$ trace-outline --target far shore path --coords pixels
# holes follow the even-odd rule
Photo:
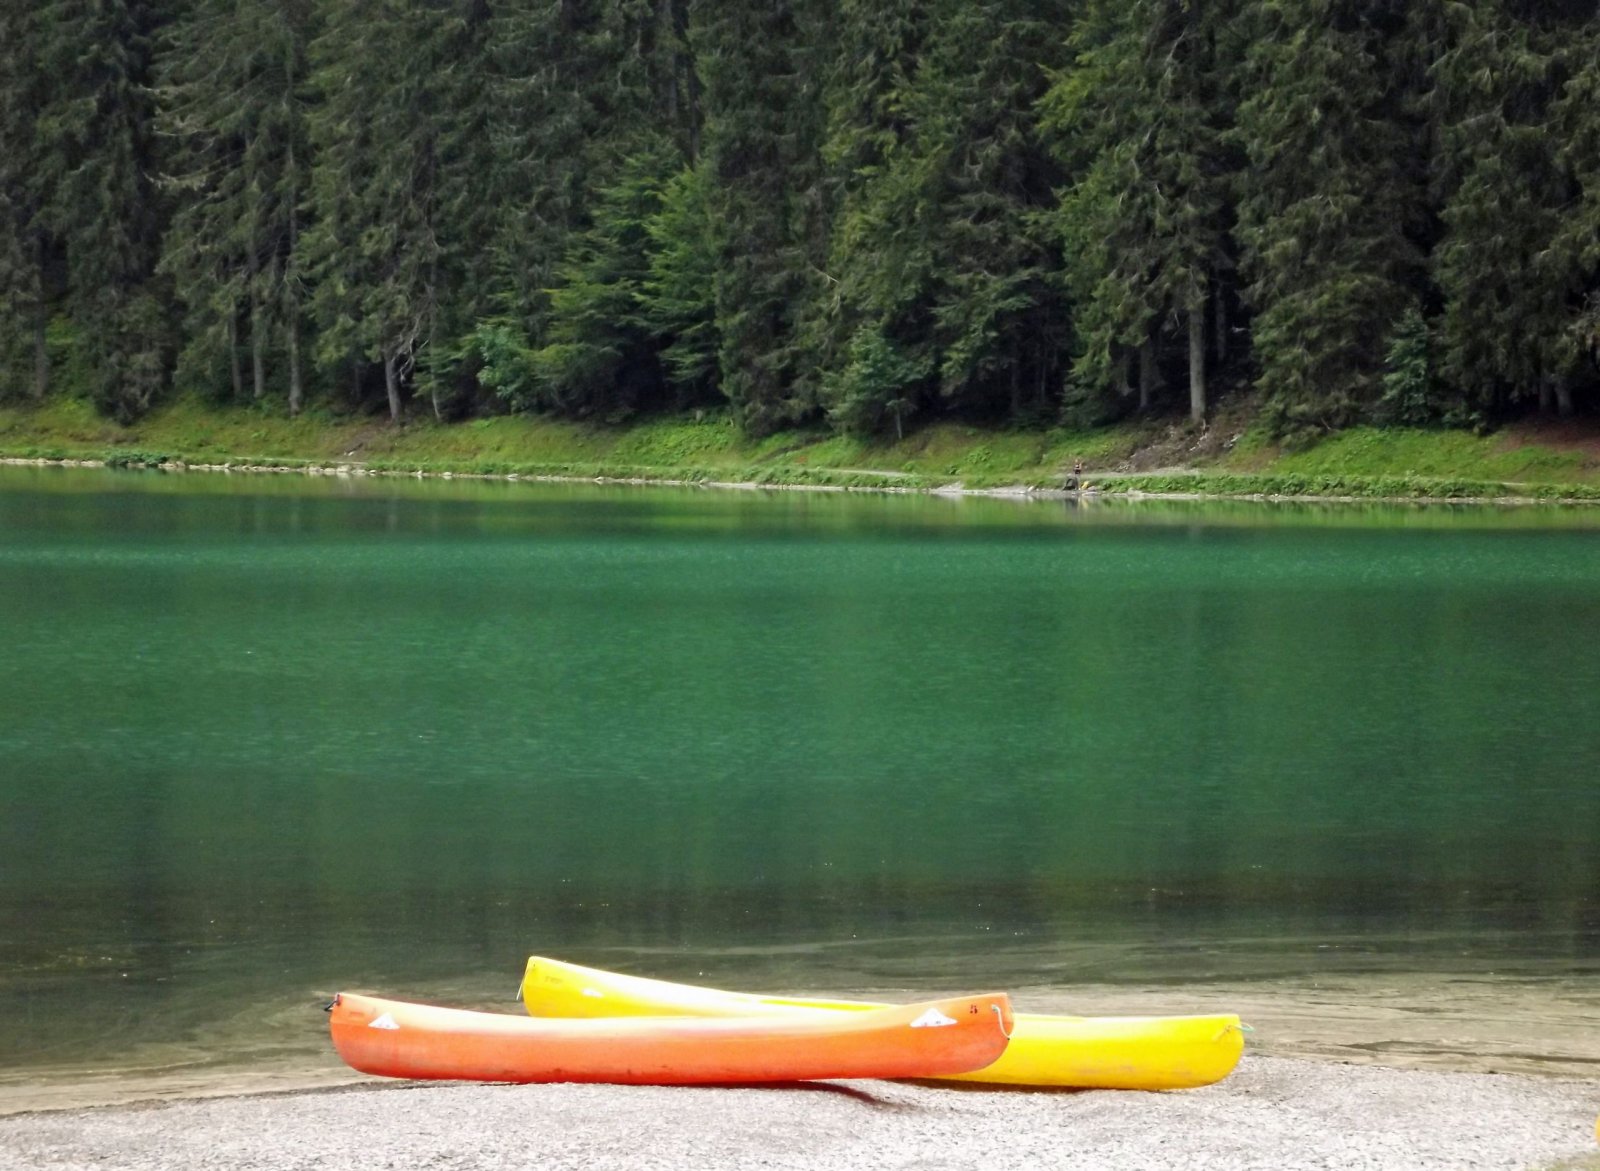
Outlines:
[[[1375,1171],[1600,1168],[1594,1131],[1600,1081],[1393,1069],[1248,1055],[1234,1075],[1215,1087],[1167,1093],[992,1090],[910,1083],[862,1082],[728,1088],[362,1082],[335,1088],[0,1116],[0,1168],[4,1171],[215,1169],[230,1171],[344,1171],[423,1168],[654,1171],[889,1171],[1128,1168],[1132,1171],[1371,1169]]]

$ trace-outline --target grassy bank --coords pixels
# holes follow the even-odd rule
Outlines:
[[[128,427],[100,417],[82,402],[61,399],[43,406],[0,406],[0,457],[93,460],[132,466],[174,462],[242,467],[360,466],[373,471],[711,481],[874,488],[1059,489],[1074,461],[1082,460],[1091,485],[1108,492],[1459,499],[1504,497],[1600,501],[1600,426],[1522,426],[1485,436],[1461,432],[1358,429],[1332,436],[1309,450],[1285,452],[1265,440],[1242,412],[1197,429],[1165,422],[1133,423],[1090,431],[997,431],[946,423],[919,430],[896,442],[869,442],[814,429],[749,439],[724,415],[658,417],[621,428],[521,416],[442,424],[424,418],[397,429],[382,420],[312,411],[294,419],[269,410],[222,408],[186,401],[168,405]]]

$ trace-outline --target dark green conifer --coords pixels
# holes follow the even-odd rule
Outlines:
[[[31,397],[42,400],[49,386],[50,366],[46,337],[51,309],[49,260],[56,247],[41,218],[43,191],[41,183],[37,121],[45,90],[37,41],[42,28],[33,7],[23,4],[0,5],[0,375],[7,382],[22,383],[23,354],[31,356],[31,370],[27,376]]]
[[[1592,246],[1586,263],[1582,222],[1584,136],[1595,109],[1579,96],[1592,49],[1593,4],[1469,0],[1451,5],[1448,39],[1435,66],[1435,111],[1441,125],[1441,215],[1446,230],[1435,255],[1434,272],[1445,304],[1441,327],[1444,373],[1477,413],[1493,417],[1522,400],[1565,415],[1573,411],[1572,386],[1588,361],[1572,324],[1595,273]]]
[[[25,44],[34,57],[33,126],[27,213],[37,250],[59,249],[63,302],[96,375],[90,394],[107,412],[130,419],[148,408],[167,385],[172,339],[170,294],[153,277],[166,206],[152,184],[161,167],[155,145],[151,68],[156,35],[167,17],[163,6],[150,0],[44,0],[30,9]]]
[[[1250,36],[1237,126],[1250,166],[1240,191],[1238,228],[1255,316],[1253,334],[1261,390],[1279,430],[1299,433],[1363,418],[1381,393],[1380,379],[1392,326],[1426,289],[1421,246],[1426,212],[1424,175],[1417,164],[1428,156],[1411,73],[1410,5],[1394,0],[1376,4],[1354,0],[1260,0],[1250,6],[1244,30]]]
[[[473,238],[485,200],[472,198],[471,184],[478,179],[474,150],[487,130],[484,107],[470,99],[489,12],[478,0],[374,0],[370,3],[334,7],[311,49],[314,83],[323,100],[309,118],[316,155],[311,178],[314,221],[303,239],[319,329],[318,354],[324,366],[361,368],[371,362],[381,369],[388,413],[396,423],[402,418],[403,396],[421,365],[432,411],[444,413],[433,354],[449,347],[440,334],[441,319],[470,304],[475,288],[461,277],[465,260],[480,255],[487,241]]]
[[[664,190],[677,158],[665,143],[655,152],[643,151],[627,161],[618,183],[596,193],[588,227],[576,235],[557,269],[541,346],[531,354],[536,405],[576,416],[596,413],[613,422],[662,400],[663,378],[654,332],[646,304],[654,245],[649,228],[661,212]]]
[[[1238,7],[1230,0],[1136,0],[1132,3],[1089,0],[1072,35],[1076,61],[1059,79],[1044,102],[1043,117],[1072,180],[1061,206],[1060,225],[1073,306],[1078,353],[1074,369],[1076,410],[1091,417],[1115,412],[1114,399],[1129,394],[1128,371],[1135,355],[1139,362],[1139,407],[1148,409],[1157,383],[1158,356],[1169,336],[1181,338],[1188,358],[1188,413],[1198,423],[1208,407],[1208,314],[1214,290],[1232,282],[1231,187],[1239,165],[1229,139],[1234,113],[1233,23]]]
[[[171,276],[185,311],[186,344],[178,377],[203,384],[216,376],[218,358],[224,356],[235,398],[245,394],[240,358],[241,333],[251,359],[250,397],[260,401],[265,395],[270,354],[282,353],[289,411],[296,414],[303,403],[299,246],[308,191],[310,152],[306,129],[305,53],[314,12],[309,0],[198,0],[186,17],[171,27],[162,52],[160,126],[171,142],[168,184],[177,208],[165,238],[161,269]]]
[[[668,185],[698,143],[698,88],[686,41],[687,1],[576,2],[560,5],[510,4],[499,7],[490,23],[488,89],[497,95],[493,131],[497,154],[481,184],[498,195],[496,234],[492,249],[494,304],[478,335],[495,339],[498,364],[486,372],[503,396],[518,404],[579,414],[627,412],[659,394],[661,375],[652,329],[642,322],[644,289],[639,283],[655,249],[649,227]],[[625,306],[629,319],[605,322],[605,309]]]
[[[1572,386],[1586,390],[1590,404],[1600,395],[1600,23],[1593,0],[1581,0],[1572,6],[1587,19],[1570,26],[1564,47],[1569,69],[1568,79],[1552,108],[1552,122],[1560,145],[1559,161],[1576,190],[1554,237],[1551,249],[1568,257],[1574,274],[1568,301],[1570,341],[1577,360]]]
[[[689,36],[703,90],[704,127],[701,141],[709,207],[716,227],[718,254],[713,287],[720,387],[744,428],[759,434],[812,415],[817,407],[811,354],[802,342],[799,321],[821,278],[825,226],[818,173],[818,145],[821,133],[819,63],[825,59],[827,16],[824,0],[779,0],[755,6],[739,0],[705,0],[695,8]]]
[[[1055,169],[1037,138],[1033,110],[1059,46],[1065,6],[1045,0],[990,0],[980,3],[842,4],[834,68],[827,88],[828,132],[824,154],[834,213],[816,345],[828,372],[822,383],[831,416],[854,431],[874,431],[891,423],[900,434],[909,415],[934,405],[992,417],[1041,417],[1055,390],[1064,317],[1055,276],[1058,265],[1043,212],[1054,200]]]
[[[716,324],[715,281],[720,249],[711,210],[706,167],[702,164],[682,168],[663,188],[659,209],[645,225],[650,238],[649,270],[642,287],[642,310],[660,349],[660,356],[677,399],[684,403],[707,400],[717,391],[718,363],[721,343]]]
[[[1039,138],[1035,106],[1046,89],[1049,73],[1066,55],[1062,37],[1070,6],[1057,0],[944,0],[931,9],[932,24],[916,89],[918,108],[917,153],[936,177],[933,247],[935,284],[930,309],[938,355],[938,388],[945,407],[997,417],[1041,417],[1059,379],[1064,346],[1065,313],[1059,297],[1059,262],[1046,211],[1053,206],[1060,175]]]

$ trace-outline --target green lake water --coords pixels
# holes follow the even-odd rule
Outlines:
[[[1260,1051],[1579,1073],[1600,1065],[1600,783],[1600,512],[1017,500],[6,468],[0,481],[0,1110],[341,1077],[318,1007],[338,988],[516,1011],[511,999],[528,953],[734,988],[886,995],[1002,987],[1026,1009],[1126,1012],[1245,1011]]]

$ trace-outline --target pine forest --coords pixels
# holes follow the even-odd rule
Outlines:
[[[725,410],[751,435],[805,423],[887,437],[944,417],[1015,427],[1092,426],[1141,413],[1201,420],[1228,396],[1249,396],[1278,436],[1306,436],[1354,424],[1482,427],[1522,415],[1600,412],[1600,14],[1593,0],[89,0],[11,0],[0,8],[0,397],[17,403],[75,394],[124,421],[182,394],[297,413],[310,407],[451,420],[525,411],[615,424],[652,411]]]

